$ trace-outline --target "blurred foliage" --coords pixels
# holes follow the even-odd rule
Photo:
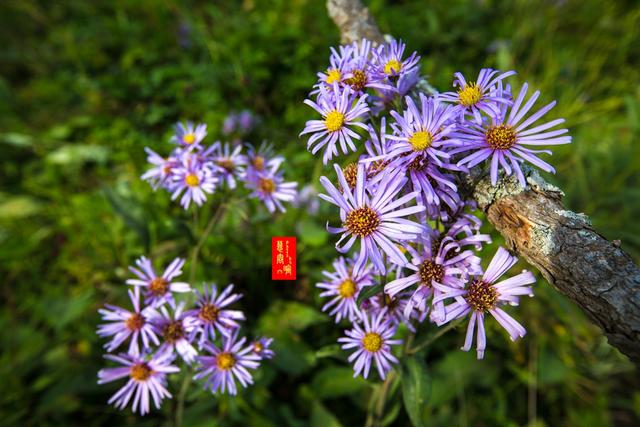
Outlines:
[[[199,211],[194,232],[192,211],[184,212],[163,193],[154,193],[139,177],[146,167],[143,146],[165,153],[172,123],[182,118],[208,122],[215,138],[226,113],[249,107],[264,120],[255,142],[268,138],[287,159],[287,178],[316,185],[323,168],[319,159],[311,156],[297,136],[312,111],[301,103],[340,37],[325,11],[324,0],[173,1],[127,0],[82,2],[73,0],[0,2],[0,276],[3,306],[0,312],[0,424],[9,426],[98,425],[173,425],[176,399],[144,419],[112,409],[105,402],[118,385],[96,386],[96,372],[103,365],[101,343],[95,335],[98,308],[106,301],[125,304],[126,267],[144,253],[161,262],[189,254],[217,200],[212,200]],[[542,91],[542,101],[559,100],[553,114],[565,118],[576,143],[556,149],[552,161],[559,175],[547,177],[565,190],[568,208],[590,214],[597,229],[639,259],[640,255],[640,4],[632,1],[395,1],[371,0],[369,6],[384,31],[400,37],[423,56],[423,71],[440,90],[450,87],[453,71],[475,74],[482,65],[517,70],[516,85],[526,81]],[[370,399],[382,392],[378,379],[353,379],[345,356],[334,344],[342,329],[317,310],[321,304],[313,285],[335,255],[331,238],[321,230],[333,211],[324,204],[316,217],[294,208],[272,220],[263,208],[240,199],[204,243],[202,261],[194,272],[197,281],[233,282],[246,294],[240,305],[248,314],[248,330],[274,335],[277,357],[256,373],[256,385],[235,398],[214,397],[194,386],[186,393],[185,425],[331,426],[364,424]],[[438,425],[535,426],[556,425],[579,426],[639,425],[640,381],[636,370],[570,302],[540,280],[536,298],[524,302],[517,314],[530,331],[525,339],[514,345],[494,323],[488,322],[489,348],[484,362],[458,350],[464,338],[462,328],[448,333],[397,372],[380,413],[382,425]],[[271,235],[299,235],[298,282],[269,281]],[[180,377],[171,380],[171,390],[178,396]]]

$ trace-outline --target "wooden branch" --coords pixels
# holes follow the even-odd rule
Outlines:
[[[565,210],[561,201],[563,194],[561,190],[546,182],[534,169],[525,166],[523,170],[528,183],[527,189],[522,188],[514,175],[507,177],[502,176],[496,186],[491,185],[489,177],[476,170],[468,180],[462,191],[472,196],[487,215],[489,222],[504,236],[508,247],[538,269],[542,274],[557,290],[571,299],[603,330],[610,343],[636,363],[640,365],[640,269],[620,247],[619,243],[608,241],[593,229],[587,216]],[[330,15],[341,31],[343,44],[366,38],[380,43],[383,38],[374,21],[360,0],[328,0],[327,4]]]
[[[384,41],[382,34],[366,7],[365,8],[359,0],[328,0],[327,3],[328,14],[340,29],[342,43],[347,44],[365,38],[373,42],[380,43]]]

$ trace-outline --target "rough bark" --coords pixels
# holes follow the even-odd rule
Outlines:
[[[342,43],[347,43],[364,38],[378,43],[383,41],[383,36],[368,10],[359,0],[327,0],[327,6],[329,15],[339,28],[341,35]]]
[[[489,177],[476,170],[462,191],[472,196],[487,215],[488,220],[504,237],[510,250],[520,255],[540,272],[557,290],[571,299],[602,329],[610,343],[636,363],[640,365],[640,269],[620,247],[619,242],[610,242],[595,231],[586,215],[572,212],[563,207],[561,190],[548,183],[532,168],[524,167],[528,185],[526,189],[522,188],[515,177],[501,177],[496,186],[491,185]],[[381,43],[383,38],[374,21],[360,0],[328,0],[327,4],[330,15],[341,31],[343,44],[364,38]]]

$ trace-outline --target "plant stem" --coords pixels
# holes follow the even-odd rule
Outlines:
[[[440,328],[436,333],[426,339],[415,347],[411,349],[409,349],[407,353],[410,355],[416,353],[430,345],[450,330],[454,328],[459,325],[460,321],[453,321],[448,324],[444,327]]]
[[[217,223],[227,207],[229,203],[224,202],[219,205],[206,226],[204,230],[192,252],[191,260],[190,273],[189,279],[191,284],[195,281],[196,269],[198,261],[199,254],[204,243],[206,239]]]
[[[396,379],[396,371],[392,369],[389,373],[381,388],[376,407],[375,413],[375,417],[373,425],[375,427],[380,425],[383,417],[385,405],[387,399],[387,395],[391,386],[392,382]]]
[[[181,427],[183,422],[184,409],[187,391],[192,379],[191,372],[188,372],[184,379],[180,388],[177,400],[177,405],[175,421],[175,427]]]
[[[216,209],[204,230],[192,252],[189,279],[190,284],[194,284],[196,273],[196,269],[200,252],[208,235],[210,234],[230,203],[226,202],[222,202]],[[192,380],[192,376],[189,372],[182,381],[177,399],[177,405],[175,417],[175,426],[180,427],[182,426],[186,394],[189,386]],[[193,231],[195,236],[197,230],[198,222],[197,215],[194,213],[194,227]],[[192,293],[187,296],[189,304],[191,303]]]

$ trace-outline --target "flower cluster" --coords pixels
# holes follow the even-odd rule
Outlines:
[[[263,202],[271,213],[277,210],[284,212],[285,208],[282,202],[291,202],[295,200],[297,183],[284,181],[283,172],[278,170],[284,159],[274,154],[270,146],[264,144],[257,149],[249,144],[215,142],[209,146],[204,145],[203,141],[207,134],[207,126],[203,124],[195,125],[187,121],[187,124],[177,123],[171,142],[176,145],[168,157],[163,157],[149,148],[145,149],[148,155],[148,162],[153,166],[141,177],[151,184],[154,189],[162,188],[170,192],[174,200],[180,198],[180,204],[187,210],[192,202],[199,206],[203,205],[209,196],[222,186],[236,191],[237,181],[241,181],[250,192],[249,196],[258,199]],[[241,116],[241,122],[249,120]],[[247,153],[243,154],[244,147]]]
[[[224,119],[222,131],[224,135],[236,135],[241,137],[246,135],[256,128],[260,121],[258,117],[248,110],[244,110],[238,113],[231,113]]]
[[[229,285],[219,292],[216,285],[205,285],[202,293],[195,290],[187,283],[176,281],[182,273],[184,259],[175,259],[159,275],[148,258],[142,256],[130,270],[134,277],[125,282],[132,287],[128,292],[131,302],[131,308],[127,309],[107,304],[104,308],[99,310],[104,322],[98,328],[98,335],[109,340],[104,347],[108,353],[105,358],[118,364],[118,367],[102,369],[98,374],[100,384],[126,378],[127,382],[108,402],[123,410],[132,400],[132,410],[143,415],[150,411],[150,401],[159,409],[163,399],[172,397],[167,388],[167,375],[179,372],[180,368],[176,364],[178,358],[189,368],[196,369],[194,379],[203,379],[205,388],[214,393],[219,392],[237,394],[237,380],[244,388],[253,382],[250,370],[258,369],[261,361],[273,357],[273,352],[269,347],[272,340],[263,336],[250,343],[245,337],[239,338],[240,321],[245,320],[244,312],[231,307],[242,297],[233,291],[233,285]],[[197,299],[192,309],[185,309],[186,301],[177,302],[176,294],[194,295]]]
[[[323,164],[356,151],[358,158],[334,165],[335,178],[322,176],[319,181],[327,193],[318,196],[339,208],[339,225],[327,225],[328,232],[341,235],[335,247],[343,255],[334,262],[334,272],[323,272],[327,280],[317,285],[328,300],[323,308],[339,322],[345,319],[354,324],[339,341],[345,349],[356,349],[349,359],[354,365],[355,374],[368,375],[372,359],[383,378],[396,360],[390,347],[400,342],[392,338],[399,324],[406,324],[410,330],[427,321],[439,326],[468,315],[469,321],[463,350],[470,351],[475,333],[478,359],[483,357],[486,345],[484,318],[487,313],[506,329],[512,340],[525,336],[525,329],[502,308],[506,305],[517,305],[521,295],[532,296],[533,275],[526,271],[504,280],[499,280],[518,260],[501,247],[484,270],[477,252],[492,239],[480,232],[481,220],[473,214],[476,205],[459,191],[473,167],[484,164],[494,186],[501,170],[508,176],[513,174],[524,188],[527,183],[522,163],[528,162],[548,172],[555,170],[537,155],[552,152],[529,147],[571,143],[566,129],[554,129],[565,120],[539,121],[555,106],[552,102],[537,110],[533,106],[541,94],[537,91],[527,98],[528,86],[525,82],[516,95],[505,81],[516,72],[482,69],[474,82],[456,72],[453,84],[455,91],[428,95],[417,89],[422,87],[417,54],[405,55],[405,44],[394,40],[376,47],[364,40],[331,51],[328,70],[318,73],[318,80],[305,103],[313,108],[322,118],[309,120],[301,134],[308,136],[308,148],[313,155],[324,149]],[[368,298],[359,298],[361,291],[377,285],[379,293],[367,291]],[[355,254],[347,255],[354,246]]]

